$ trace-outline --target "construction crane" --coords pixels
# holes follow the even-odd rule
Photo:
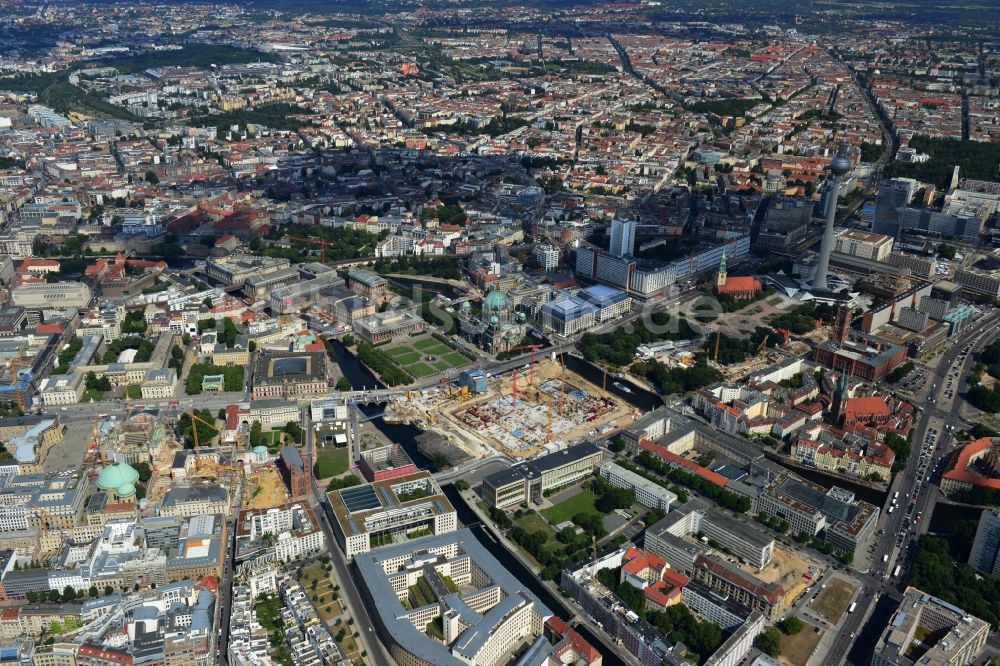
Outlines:
[[[199,437],[197,427],[197,423],[201,423],[206,425],[218,434],[218,429],[214,423],[210,423],[199,416],[193,411],[185,412],[191,420],[191,428],[195,446],[196,449],[200,447]]]
[[[565,398],[565,366],[563,356],[560,354],[556,356],[559,358],[560,366],[560,386],[559,384],[560,396],[558,406],[558,412],[561,417],[563,415]]]
[[[507,350],[509,352],[526,350],[530,350],[529,371],[529,385],[534,385],[534,368],[536,363],[535,358],[536,351],[542,348],[541,345],[521,345],[519,346],[512,347]]]
[[[713,358],[713,362],[717,367],[718,363],[718,359],[721,337],[721,331],[717,331],[715,344]]]
[[[102,468],[107,465],[107,461],[100,439],[99,433],[98,420],[94,419],[92,427],[92,434],[91,436]]]
[[[318,243],[321,245],[321,261],[325,264],[325,250],[327,246],[335,247],[335,243],[330,242],[317,238],[310,238],[286,236],[287,239],[293,241],[300,241],[311,245]]]

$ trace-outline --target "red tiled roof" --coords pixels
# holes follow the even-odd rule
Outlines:
[[[640,440],[640,447],[659,457],[667,462],[697,475],[704,479],[721,487],[726,487],[728,483],[727,478],[689,460],[671,452],[665,447],[646,440]]]
[[[993,438],[985,437],[973,441],[960,450],[951,469],[943,473],[943,478],[960,483],[964,483],[987,488],[1000,489],[1000,479],[986,477],[968,470],[972,456],[979,454],[993,446]]]
[[[846,401],[844,406],[845,420],[850,421],[859,420],[870,417],[888,416],[891,412],[890,408],[883,397],[877,396],[866,396],[862,397],[851,398]]]
[[[761,290],[761,283],[755,278],[751,276],[737,276],[733,277],[727,277],[725,284],[718,286],[718,292],[723,294],[739,292],[755,292]]]

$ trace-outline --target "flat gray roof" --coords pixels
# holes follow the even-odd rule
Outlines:
[[[355,555],[354,560],[365,586],[374,603],[372,610],[378,613],[382,622],[397,644],[410,653],[437,666],[468,666],[468,662],[453,655],[450,647],[434,640],[417,630],[408,618],[409,611],[404,608],[390,584],[382,562],[390,559],[425,553],[431,549],[457,543],[461,555],[469,556],[506,595],[502,601],[487,612],[478,623],[469,627],[454,644],[455,651],[465,654],[474,654],[489,636],[492,628],[508,613],[524,602],[533,603],[540,617],[547,618],[554,613],[504,567],[479,541],[469,529],[465,529],[380,548],[375,551]],[[450,595],[441,599],[446,606]],[[461,612],[460,604],[455,608]]]

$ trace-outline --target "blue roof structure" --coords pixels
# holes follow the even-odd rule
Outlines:
[[[578,297],[600,308],[611,306],[626,300],[629,296],[624,291],[608,286],[598,284],[582,290],[578,293]]]
[[[543,305],[541,309],[543,313],[557,320],[565,322],[574,320],[584,316],[589,313],[596,313],[599,309],[594,305],[576,296],[563,296],[559,298]]]

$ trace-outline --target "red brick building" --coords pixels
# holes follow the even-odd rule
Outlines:
[[[312,472],[311,456],[305,454],[295,447],[285,447],[282,451],[281,456],[282,466],[286,483],[292,497],[299,497],[311,494],[310,479]]]

